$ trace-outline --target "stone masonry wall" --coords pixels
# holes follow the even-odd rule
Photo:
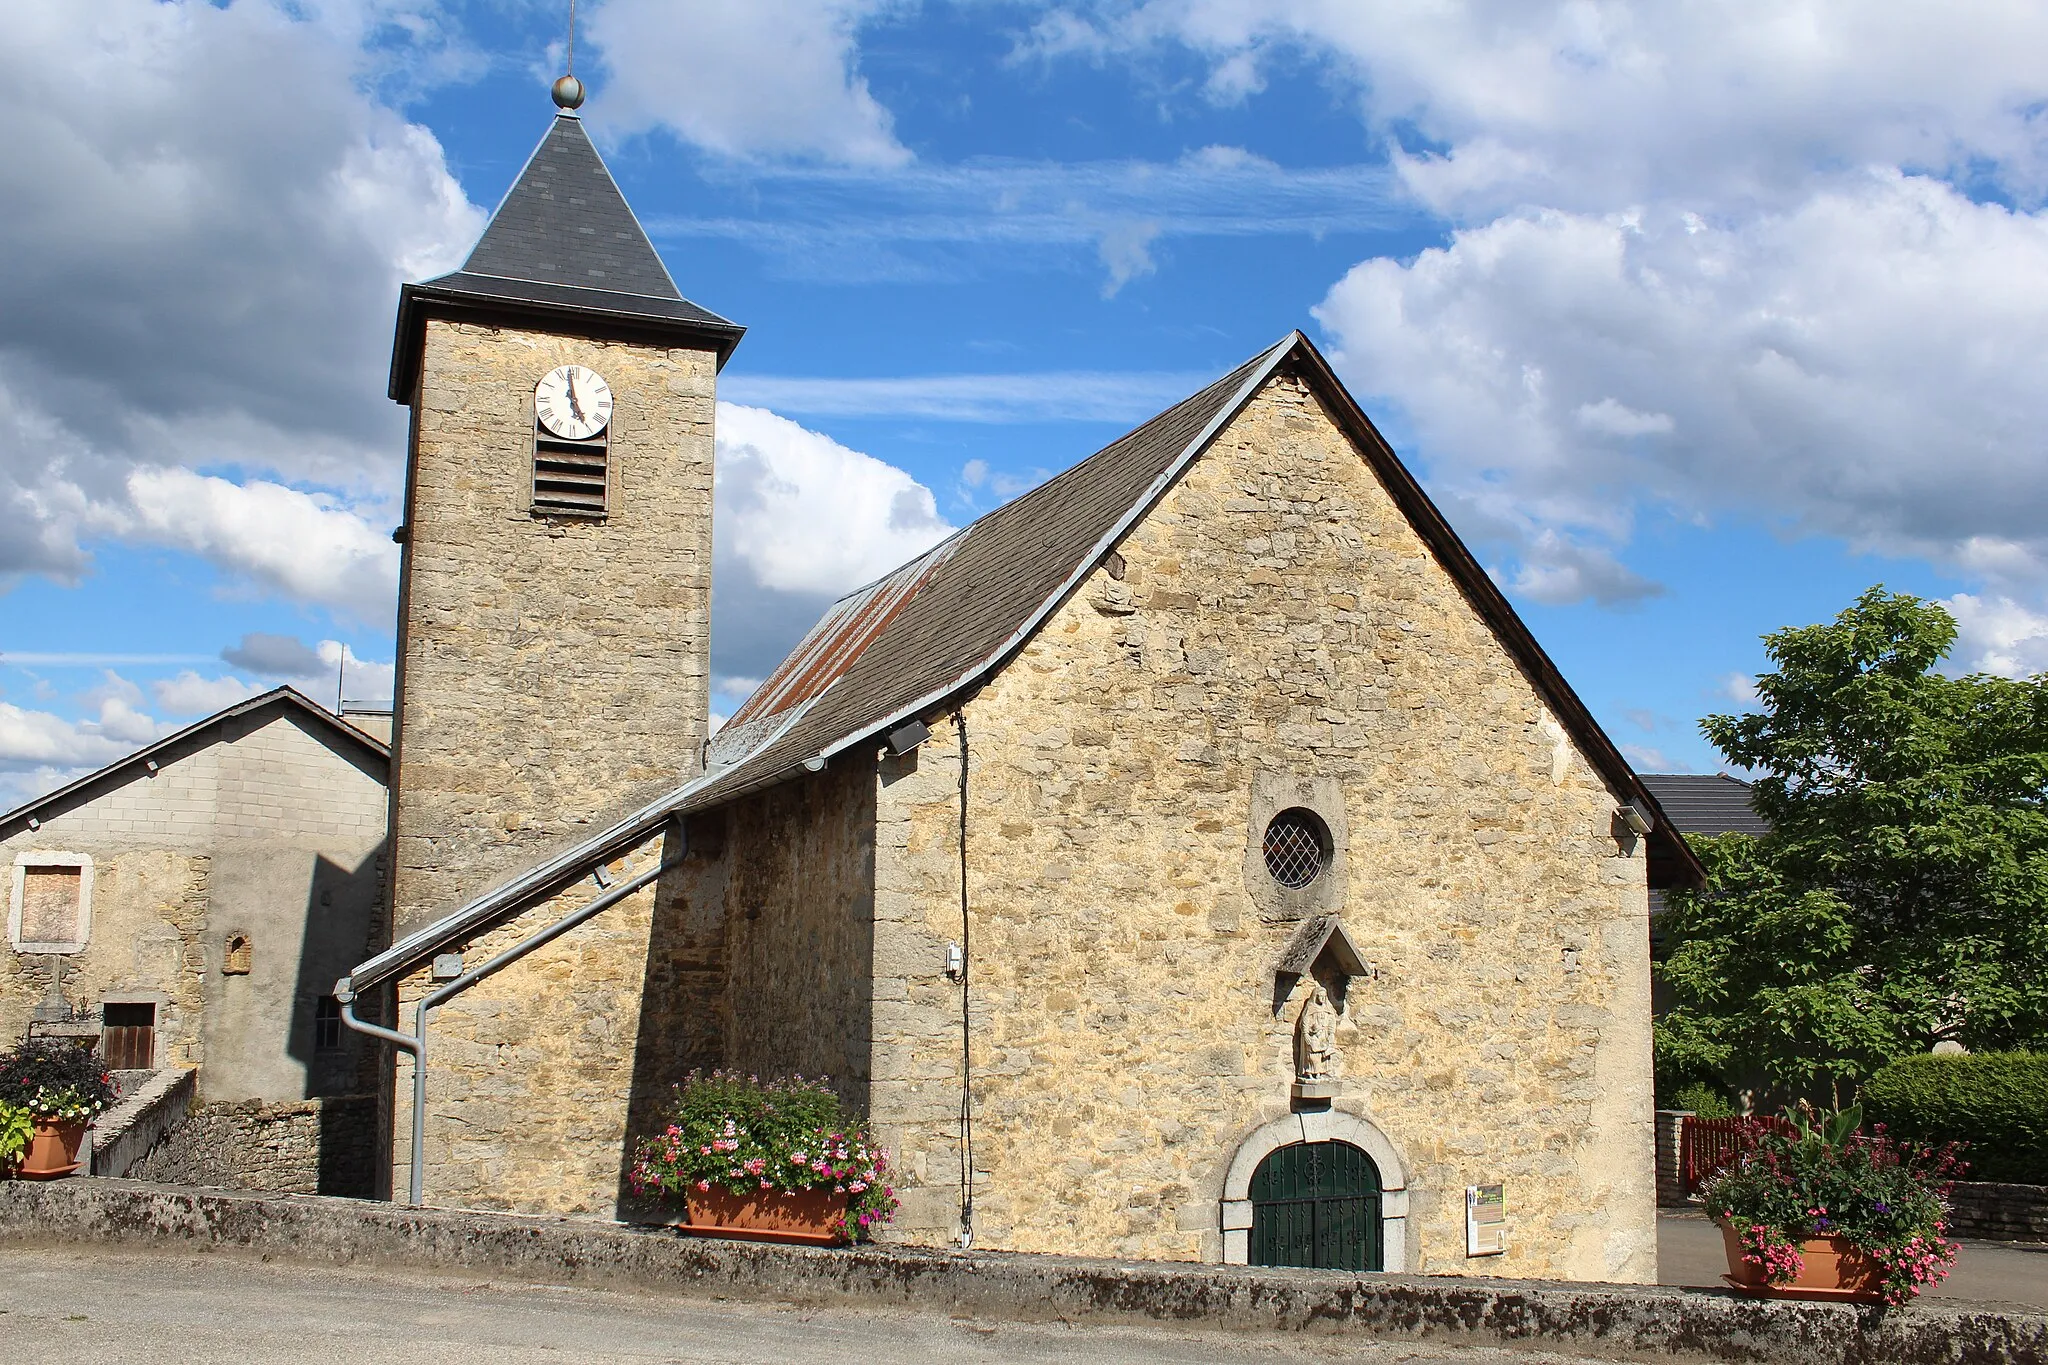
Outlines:
[[[706,729],[715,366],[713,354],[432,320],[427,325],[408,497],[408,536],[402,584],[394,778],[394,902],[399,932],[440,915],[698,769]],[[488,1206],[610,1213],[615,1204],[629,1095],[635,1090],[641,995],[652,969],[649,947],[657,893],[641,894],[456,1000],[431,1025],[428,1197]],[[602,520],[532,516],[533,386],[552,367],[573,361],[596,369],[612,387],[609,514]],[[596,894],[587,881],[468,947],[474,964]],[[394,1131],[400,1191],[409,1175],[410,1066],[398,1065]],[[422,971],[400,985],[402,1019],[431,985]],[[646,1086],[666,1072],[650,1061]]]
[[[430,1020],[426,1193],[429,1203],[603,1215],[653,1213],[619,1188],[632,1140],[652,1128],[676,1083],[691,1069],[727,1065],[767,1075],[831,1076],[849,1100],[864,1107],[868,1065],[874,790],[873,768],[850,763],[770,789],[686,826],[688,855],[655,889],[624,902],[443,1006]],[[596,894],[588,881],[469,946],[465,961],[480,962]],[[397,1190],[409,1180],[410,1073],[401,1063],[397,1087]],[[403,1018],[432,984],[418,972],[401,989]],[[634,854],[635,868],[659,853],[652,844]]]
[[[213,1186],[281,1193],[320,1194],[361,1198],[372,1197],[384,1149],[375,1095],[348,1095],[271,1105],[255,1100],[199,1106],[128,1173],[131,1178],[170,1184]]]
[[[381,946],[388,931],[376,858],[384,838],[385,791],[375,762],[352,746],[330,747],[315,727],[280,709],[229,720],[217,741],[163,755],[159,770],[43,813],[41,827],[0,842],[0,875],[10,875],[18,853],[79,852],[94,859],[90,936],[83,951],[62,958],[63,992],[75,1011],[90,1017],[107,1001],[155,1004],[157,1067],[207,1065],[207,1087],[215,1097],[295,1100],[306,1094],[365,1089],[374,1052],[349,1033],[332,1052],[314,1046],[314,1002],[347,967]],[[0,1037],[19,1038],[49,988],[55,958],[7,952],[0,962]],[[223,941],[236,932],[252,939],[252,964],[247,975],[222,975]]]
[[[425,1197],[435,1205],[613,1216],[619,1195],[628,1107],[635,1085],[636,1047],[655,905],[668,889],[658,882],[449,1001],[429,1017]],[[480,963],[595,897],[600,889],[588,878],[465,947],[465,963]],[[392,1189],[402,1199],[410,1181],[411,1062],[402,1059],[395,1068]],[[418,1000],[436,985],[422,969],[399,984],[400,1018],[410,1032]],[[610,868],[611,876],[631,875],[661,855],[660,842],[650,842]]]
[[[212,858],[190,848],[124,848],[125,837],[51,823],[41,832],[13,842],[29,849],[80,852],[95,857],[91,936],[84,951],[58,958],[10,953],[0,974],[0,1037],[15,1042],[23,1037],[35,1007],[45,999],[61,960],[62,994],[76,1011],[91,1014],[108,998],[156,1004],[156,1065],[195,1066],[204,1060],[203,1005],[208,964],[204,945]],[[11,874],[16,848],[0,845],[0,870]]]
[[[395,909],[399,932],[447,912],[642,796],[675,786],[698,768],[706,728],[715,366],[713,354],[433,320],[427,324],[409,489],[401,607],[394,777]],[[532,515],[533,386],[550,369],[572,361],[596,369],[612,387],[610,511],[603,520]]]
[[[989,1248],[1220,1260],[1219,1201],[1225,1170],[1247,1134],[1288,1111],[1292,1029],[1308,980],[1276,1009],[1274,965],[1297,924],[1253,876],[1254,790],[1320,792],[1344,838],[1344,923],[1380,975],[1353,983],[1341,1027],[1338,1108],[1378,1125],[1407,1168],[1409,1268],[1426,1272],[1653,1281],[1655,1262],[1645,862],[1640,846],[1613,831],[1615,799],[1317,401],[1296,381],[1272,382],[1122,545],[1123,577],[1101,570],[968,708],[973,784],[970,834],[978,1241]],[[943,942],[959,935],[951,727],[939,726],[910,774],[885,775],[878,813],[874,1112],[905,1173],[904,1239],[937,1242],[955,1230],[959,995],[941,973]],[[1510,1252],[1480,1261],[1464,1256],[1463,1187],[1496,1180],[1507,1184]]]

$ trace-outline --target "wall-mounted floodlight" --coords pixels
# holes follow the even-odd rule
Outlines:
[[[1641,803],[1632,802],[1620,806],[1617,813],[1629,829],[1639,837],[1647,837],[1654,827],[1654,821],[1649,812]]]
[[[930,737],[929,727],[920,720],[912,720],[889,734],[887,740],[889,752],[894,756],[900,757],[909,753]]]
[[[945,963],[945,975],[956,980],[964,974],[964,956],[961,944],[949,941],[946,948]]]

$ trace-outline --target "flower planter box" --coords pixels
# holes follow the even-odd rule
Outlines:
[[[690,1190],[687,1195],[688,1222],[678,1230],[689,1235],[808,1245],[838,1245],[845,1241],[844,1227],[848,1196],[823,1188],[790,1193],[770,1190],[740,1196],[716,1185],[709,1191]]]
[[[1739,1292],[1779,1298],[1881,1303],[1884,1274],[1877,1262],[1842,1238],[1813,1239],[1799,1243],[1799,1254],[1805,1265],[1796,1280],[1788,1284],[1771,1284],[1761,1268],[1743,1259],[1743,1246],[1732,1226],[1720,1222],[1730,1269],[1724,1280]]]
[[[34,1137],[16,1173],[19,1179],[38,1180],[60,1179],[75,1174],[81,1166],[78,1156],[87,1126],[85,1120],[57,1120],[38,1117],[34,1120]]]

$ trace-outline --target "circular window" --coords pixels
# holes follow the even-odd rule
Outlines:
[[[1304,808],[1295,807],[1279,812],[1268,825],[1263,838],[1264,859],[1270,875],[1283,886],[1293,889],[1305,888],[1320,875],[1328,864],[1332,850],[1332,842],[1327,825],[1314,813]]]

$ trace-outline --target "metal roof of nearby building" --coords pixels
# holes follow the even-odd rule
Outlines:
[[[219,739],[227,721],[278,707],[317,722],[337,736],[362,748],[378,761],[388,765],[390,746],[332,713],[289,686],[281,686],[228,707],[55,790],[0,815],[0,840],[20,832],[31,818],[44,818],[102,795],[103,791],[144,775],[152,761],[170,762]]]
[[[425,313],[488,317],[510,313],[534,321],[574,319],[584,330],[595,322],[632,332],[668,334],[716,349],[722,366],[745,329],[683,297],[577,117],[565,112],[558,115],[505,196],[461,270],[402,288],[390,386],[392,399],[409,403],[419,362],[419,331]]]
[[[1641,774],[1641,782],[1653,792],[1674,826],[1685,835],[1711,836],[1734,832],[1752,835],[1769,834],[1771,826],[1755,810],[1751,802],[1752,785],[1724,773],[1711,775],[1689,774]]]
[[[1683,839],[1503,596],[1304,335],[1296,333],[1034,490],[979,519],[926,554],[836,604],[708,747],[706,771],[698,778],[403,939],[357,969],[356,990],[398,974],[442,945],[486,928],[538,896],[559,889],[588,867],[634,848],[674,816],[713,807],[821,764],[910,720],[942,712],[988,680],[1013,657],[1267,381],[1286,372],[1309,384],[1366,458],[1408,520],[1516,659],[1619,799],[1644,805],[1655,822],[1648,846],[1652,884],[1698,879],[1701,870]]]

